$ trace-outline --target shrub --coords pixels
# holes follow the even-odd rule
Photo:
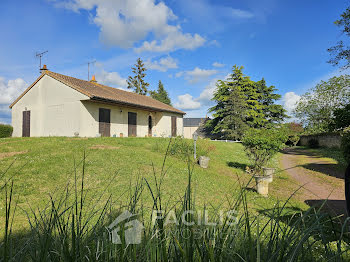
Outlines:
[[[13,132],[13,127],[10,125],[0,124],[0,138],[4,138],[11,137]]]
[[[296,146],[300,139],[300,137],[298,135],[294,134],[295,135],[290,135],[288,138],[287,142],[285,143],[288,145]]]
[[[350,163],[350,126],[343,130],[342,136],[341,147],[345,160],[349,163]]]
[[[245,148],[248,157],[252,160],[253,164],[253,174],[261,173],[263,166],[267,164],[276,153],[283,148],[287,139],[287,135],[280,130],[276,129],[251,129],[246,132],[243,138],[242,143]]]
[[[317,139],[313,138],[312,138],[308,140],[308,147],[313,148],[317,148],[319,147],[319,143]]]

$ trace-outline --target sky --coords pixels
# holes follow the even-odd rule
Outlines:
[[[96,61],[90,68],[90,76],[95,73],[97,82],[125,90],[127,76],[132,75],[131,68],[139,57],[143,60],[147,69],[146,81],[150,83],[150,89],[155,90],[160,79],[168,91],[174,106],[186,112],[186,117],[203,117],[207,115],[208,108],[213,105],[212,97],[217,79],[224,79],[231,71],[233,65],[244,66],[244,73],[254,80],[265,78],[267,84],[275,86],[282,97],[279,102],[290,113],[301,95],[322,80],[326,80],[332,76],[347,73],[327,63],[329,56],[327,49],[337,43],[342,37],[340,30],[334,23],[349,4],[346,0],[296,0],[292,1],[264,0],[170,0],[164,1],[148,0],[1,0],[0,21],[0,122],[11,123],[11,113],[8,107],[39,75],[39,60],[35,57],[36,52],[49,51],[43,57],[42,61],[51,71],[83,79],[88,77],[87,62]]]

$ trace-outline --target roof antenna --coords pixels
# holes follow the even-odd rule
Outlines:
[[[47,49],[46,51],[39,53],[41,52],[36,52],[36,57],[39,57],[40,61],[39,70],[40,73],[41,68],[41,64],[43,55],[47,53],[48,51]]]
[[[94,61],[90,61],[86,63],[84,63],[88,65],[88,82],[90,79],[90,75],[89,77],[90,71],[90,64],[92,64],[96,63],[96,60],[92,60]]]

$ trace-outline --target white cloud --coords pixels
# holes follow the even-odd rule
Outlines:
[[[201,93],[197,100],[201,102],[203,104],[209,104],[211,100],[213,97],[214,92],[216,89],[216,87],[217,79],[213,79],[204,89]]]
[[[175,107],[180,109],[187,110],[192,110],[200,108],[201,106],[200,102],[194,100],[192,96],[189,94],[186,94],[178,96],[178,101],[179,102],[175,103]]]
[[[121,77],[118,72],[107,72],[103,70],[102,71],[96,74],[96,80],[100,83],[102,84],[114,86],[118,88],[124,89],[128,86],[127,85],[126,79]]]
[[[11,104],[14,100],[22,94],[25,89],[26,89],[27,85],[23,79],[19,78],[18,78],[14,80],[10,80],[6,83],[4,78],[0,77],[0,95],[1,93],[0,100],[0,105],[7,105]]]
[[[185,72],[185,78],[188,82],[192,84],[196,83],[200,81],[204,81],[208,79],[211,76],[215,74],[217,74],[217,70],[211,70],[201,69],[197,67],[194,70]]]
[[[177,78],[181,77],[184,73],[183,71],[182,71],[178,72],[175,74],[176,79]]]
[[[244,10],[231,8],[230,10],[229,10],[232,16],[236,18],[242,19],[246,19],[253,18],[254,16],[254,14],[248,11],[246,11]]]
[[[182,49],[193,50],[203,45],[206,41],[204,38],[197,34],[192,35],[188,33],[184,34],[180,31],[176,31],[169,34],[163,39],[159,41],[154,40],[150,42],[146,40],[141,47],[135,48],[135,51],[139,53],[144,51],[153,52],[168,52],[177,50]]]
[[[148,51],[157,52],[167,52],[179,49],[194,49],[204,44],[205,39],[197,34],[183,33],[179,25],[174,25],[172,21],[178,20],[172,11],[164,2],[160,2],[153,0],[118,0],[70,0],[58,5],[76,11],[83,9],[96,12],[91,12],[92,20],[100,29],[100,38],[102,42],[109,46],[116,46],[124,48],[131,48],[136,43],[151,35],[155,39],[151,41],[144,41],[142,45],[134,50],[138,52]]]
[[[226,65],[218,62],[214,62],[212,65],[215,67],[220,67],[218,68],[223,67]]]
[[[282,101],[285,109],[286,109],[288,114],[291,114],[296,107],[297,103],[300,99],[300,96],[293,92],[287,92],[283,97]]]
[[[164,57],[166,58],[162,58],[158,61],[153,61],[149,60],[145,61],[145,66],[147,69],[156,70],[163,72],[165,72],[169,69],[174,69],[178,68],[177,61],[171,57]]]
[[[5,81],[5,78],[1,77],[0,78],[0,121],[1,123],[5,123],[7,124],[11,122],[11,111],[9,107],[9,105],[17,99],[23,92],[27,87],[27,85],[23,79],[19,78],[12,80]]]

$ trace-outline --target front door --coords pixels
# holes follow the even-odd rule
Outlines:
[[[176,116],[172,116],[171,119],[171,131],[172,137],[176,137],[177,135],[177,123],[176,119],[177,120]]]
[[[152,129],[153,127],[152,118],[150,115],[148,118],[148,136],[151,137],[152,137]]]
[[[128,136],[131,137],[136,137],[137,135],[137,114],[132,112],[128,112]]]
[[[22,128],[22,137],[30,137],[30,111],[23,111]]]
[[[99,108],[99,133],[104,137],[110,137],[110,109]]]

